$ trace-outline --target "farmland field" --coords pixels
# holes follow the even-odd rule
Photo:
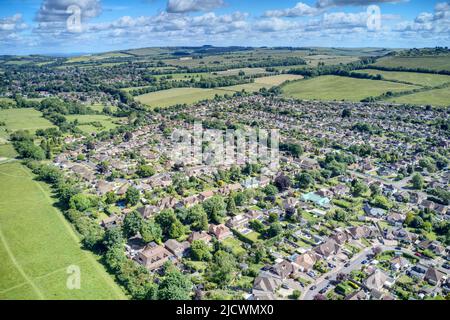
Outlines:
[[[282,87],[285,96],[299,99],[314,100],[323,100],[330,101],[334,100],[351,101],[359,101],[370,96],[377,96],[389,91],[395,92],[411,90],[417,88],[416,86],[394,83],[385,81],[381,81],[334,76],[322,76],[320,77],[292,82],[287,84]]]
[[[292,80],[301,79],[301,76],[293,75],[278,75],[274,76],[271,76],[256,78],[254,83],[243,84],[226,87],[221,87],[213,89],[191,88],[176,88],[154,92],[134,97],[142,103],[152,107],[166,107],[178,104],[190,104],[198,102],[202,100],[214,98],[216,94],[219,95],[232,94],[244,90],[248,92],[258,91],[262,88],[270,88],[274,86],[279,85],[288,80]]]
[[[79,240],[74,231],[59,211],[54,206],[54,200],[47,185],[34,181],[31,172],[17,162],[0,165],[0,230],[0,257],[2,262],[0,266],[0,300],[5,299],[122,299],[126,298],[122,291],[99,263],[93,254],[81,249]],[[66,285],[68,276],[67,270],[68,266],[79,266],[81,274],[81,284],[80,289],[69,290]]]
[[[393,57],[387,57],[379,59],[373,66],[392,67],[419,68],[434,70],[438,71],[441,70],[445,70],[450,71],[450,61],[449,56],[432,56],[410,57],[397,56]]]
[[[10,131],[24,130],[28,130],[33,133],[38,129],[43,129],[47,128],[54,127],[48,120],[42,117],[42,113],[34,109],[28,108],[26,109],[6,109],[0,110],[0,121],[5,122],[7,126],[0,126],[0,137],[5,139],[8,135],[6,129]]]
[[[412,104],[425,105],[446,106],[450,106],[450,88],[442,88],[444,89],[439,89],[412,94],[399,97],[392,98],[386,101],[396,103]]]
[[[118,126],[115,122],[120,120],[122,118],[117,118],[109,116],[103,115],[68,115],[66,117],[68,121],[73,121],[78,120],[79,124],[76,126],[86,133],[101,132],[99,131],[109,130],[114,128]],[[102,126],[97,126],[93,123],[98,123]]]
[[[279,75],[263,77],[255,79],[255,83],[260,84],[272,86],[282,85],[281,84],[286,81],[298,80],[303,78],[303,76],[286,74],[282,74],[284,75]]]
[[[217,94],[224,94],[224,92],[220,90],[214,89],[188,88],[176,88],[172,89],[154,92],[134,97],[139,101],[143,103],[152,107],[166,107],[178,104],[189,104],[198,102],[202,100],[208,99],[212,99]]]
[[[219,75],[222,76],[227,76],[238,75],[240,71],[242,71],[247,75],[265,74],[266,72],[267,71],[263,68],[243,68],[239,69],[232,69],[224,71],[220,71],[216,73]]]
[[[378,70],[368,69],[358,70],[357,73],[364,73],[368,74],[373,75],[381,74],[385,80],[391,80],[402,81],[424,86],[437,86],[446,83],[450,83],[450,76],[433,74],[418,73],[410,72],[395,72]]]

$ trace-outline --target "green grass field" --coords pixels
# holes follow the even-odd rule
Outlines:
[[[7,126],[0,126],[0,138],[7,138],[9,134],[5,131],[13,132],[21,129],[24,130],[28,130],[33,133],[38,129],[43,129],[47,128],[54,127],[48,120],[42,117],[42,113],[34,109],[29,108],[25,109],[6,109],[0,110],[0,122],[5,122]]]
[[[123,299],[127,298],[122,291],[92,253],[81,249],[79,239],[60,211],[54,207],[55,200],[51,197],[49,187],[42,183],[33,181],[31,172],[18,162],[12,162],[0,165],[0,235],[0,300],[9,299]],[[73,265],[80,267],[81,283],[80,289],[68,289],[66,284],[68,277],[67,268]]]
[[[244,90],[248,92],[258,91],[263,87],[268,88],[279,85],[288,80],[294,80],[301,79],[302,76],[282,74],[284,75],[279,75],[256,78],[254,83],[244,84],[226,87],[222,87],[213,89],[191,88],[176,88],[154,92],[134,97],[142,103],[152,107],[167,107],[179,104],[192,104],[207,99],[213,99],[216,94],[222,96],[226,94],[232,94]]]
[[[368,74],[373,75],[381,74],[386,80],[391,80],[402,81],[411,83],[423,86],[429,86],[434,87],[446,83],[450,83],[450,76],[433,74],[418,73],[410,72],[397,72],[385,71],[369,69],[359,70],[358,69],[357,73],[364,73]]]
[[[334,101],[332,100],[345,101],[359,101],[370,96],[378,96],[386,92],[390,91],[394,92],[411,90],[417,88],[416,86],[407,85],[384,81],[381,81],[334,76],[323,76],[315,78],[292,82],[287,84],[282,87],[284,96],[300,99]]]
[[[380,58],[374,65],[376,66],[391,67],[419,68],[421,68],[439,71],[444,70],[450,71],[450,56],[441,55],[443,56],[433,56],[411,57],[407,57],[397,56]]]
[[[11,144],[0,144],[0,159],[3,158],[13,158],[17,156],[17,154],[15,150]]]
[[[450,88],[445,88],[441,89],[437,89],[403,96],[389,99],[387,101],[395,103],[407,104],[426,105],[442,106],[446,106],[450,107]]]
[[[109,116],[103,115],[68,115],[66,117],[68,121],[73,121],[78,120],[79,124],[77,127],[84,132],[89,134],[92,133],[98,133],[98,132],[112,129],[118,126],[118,124],[113,123],[119,121],[123,118],[117,118]],[[93,122],[98,122],[103,126],[97,127],[91,124]]]
[[[189,88],[173,88],[175,89],[164,90],[150,93],[142,95],[135,97],[136,100],[151,107],[167,107],[178,104],[191,104],[207,99],[212,99],[216,94],[223,95],[224,93],[223,91],[215,89]]]

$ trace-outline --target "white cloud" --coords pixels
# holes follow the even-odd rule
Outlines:
[[[172,13],[182,13],[202,11],[209,11],[221,7],[225,4],[223,0],[168,0],[167,7],[167,12]]]
[[[410,0],[317,0],[316,5],[319,8],[340,7],[338,6],[367,6],[372,4],[391,3],[392,3],[406,2]]]
[[[293,8],[276,10],[270,10],[265,12],[263,16],[270,17],[294,17],[311,16],[319,14],[323,11],[321,10],[310,6],[304,3],[300,2],[298,2]]]
[[[68,8],[73,5],[79,7],[80,9],[81,18],[83,21],[92,18],[97,17],[102,12],[101,4],[99,0],[44,0],[37,14],[36,19],[39,22],[57,22],[66,21],[70,13],[66,13]]]

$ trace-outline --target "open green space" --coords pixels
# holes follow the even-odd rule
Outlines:
[[[383,76],[385,80],[390,80],[408,82],[414,84],[433,87],[446,83],[450,83],[450,76],[434,74],[419,73],[409,72],[398,72],[386,71],[370,69],[366,69],[362,70],[358,70],[357,73],[363,73],[373,75],[377,75],[379,74]]]
[[[342,101],[359,101],[370,96],[378,96],[389,91],[394,92],[412,90],[418,87],[415,86],[391,82],[335,76],[329,75],[310,79],[291,82],[282,87],[283,94],[287,97],[310,100],[322,100],[331,101],[335,100]]]
[[[425,105],[446,106],[450,106],[450,89],[448,86],[447,88],[439,89],[416,93],[399,97],[392,98],[387,100],[387,101],[395,103],[404,104]]]
[[[32,173],[18,162],[13,162],[0,165],[0,235],[0,299],[126,299],[125,295],[93,254],[82,249],[77,235],[61,213],[55,206],[55,200],[51,196],[51,191],[48,186],[43,183],[34,181]],[[68,289],[67,284],[69,275],[67,269],[72,266],[80,267],[80,289]]]
[[[118,122],[123,118],[117,118],[109,116],[103,115],[68,115],[66,117],[68,121],[73,121],[77,120],[78,122],[77,127],[84,132],[89,134],[112,129],[118,126]]]
[[[42,113],[34,109],[30,108],[24,108],[22,109],[6,109],[0,110],[0,121],[6,122],[6,128],[13,131],[20,130],[28,130],[32,132],[38,129],[43,129],[48,128],[53,126],[48,120],[42,117]]]
[[[38,129],[43,129],[47,128],[54,127],[48,120],[42,117],[42,113],[34,109],[30,108],[25,108],[23,109],[6,109],[0,110],[0,122],[4,122],[6,125],[4,126],[0,126],[0,138],[6,138],[11,132],[19,130],[28,130],[33,133]]]
[[[419,68],[423,69],[427,69],[437,71],[445,70],[450,71],[450,59],[448,55],[437,56],[436,55],[432,56],[414,56],[410,57],[406,56],[393,56],[380,58],[373,66],[390,67],[401,67],[413,69]]]
[[[135,99],[146,105],[153,107],[167,107],[178,104],[190,104],[198,102],[202,100],[210,99],[214,98],[216,94],[218,95],[222,95],[225,93],[223,91],[215,89],[189,88],[175,88],[171,89],[165,90],[149,93],[135,97]]]

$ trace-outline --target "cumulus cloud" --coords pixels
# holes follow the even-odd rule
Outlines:
[[[80,13],[82,21],[92,18],[97,17],[102,12],[100,0],[44,0],[41,5],[36,17],[36,21],[41,22],[54,22],[65,21],[70,14],[66,10],[71,6],[76,6],[80,8]]]
[[[410,1],[408,0],[317,0],[316,5],[319,8],[325,8],[341,6],[365,6],[373,4],[390,3],[396,3]]]
[[[295,7],[287,9],[273,10],[266,11],[264,14],[265,17],[294,17],[311,16],[319,14],[323,11],[315,7],[312,7],[304,3],[300,2],[298,2],[295,6]]]
[[[16,15],[10,17],[0,18],[0,33],[12,33],[21,31],[27,28],[28,27],[26,23],[25,24],[23,20],[21,14],[14,14]]]
[[[398,24],[393,28],[394,31],[407,33],[410,32],[415,32],[427,37],[434,35],[443,35],[449,38],[450,32],[450,2],[444,2],[436,4],[434,8],[434,13],[427,12],[423,12],[418,15],[413,21],[405,21]]]
[[[223,0],[168,0],[167,7],[167,12],[172,13],[185,13],[189,12],[208,11],[224,6],[225,4]]]

